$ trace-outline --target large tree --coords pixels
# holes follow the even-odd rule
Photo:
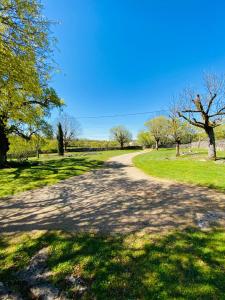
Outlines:
[[[178,115],[191,124],[192,125],[204,129],[205,132],[208,138],[208,158],[212,160],[216,160],[216,149],[214,129],[222,124],[225,113],[225,77],[223,76],[220,77],[216,75],[208,74],[203,77],[203,83],[204,83],[202,92],[196,93],[190,90],[186,90],[181,94],[180,98],[180,102],[178,106]]]
[[[53,88],[49,88],[48,83],[51,67],[52,66],[50,57],[52,40],[49,29],[50,22],[44,18],[42,12],[42,8],[38,0],[2,0],[0,3],[0,58],[1,62],[0,67],[0,166],[5,165],[9,148],[9,141],[8,136],[11,134],[17,134],[27,139],[31,137],[32,133],[27,129],[39,119],[46,116],[52,107],[63,105]]]
[[[120,144],[120,148],[123,149],[125,145],[126,144],[130,142],[132,138],[132,135],[128,129],[125,128],[127,127],[121,126],[117,126],[115,127],[114,127],[110,130],[113,141],[114,140]]]
[[[152,119],[151,119],[145,123],[145,125],[148,129],[152,137],[153,136],[155,140],[155,147],[157,151],[159,147],[159,143],[164,141],[167,138],[168,134],[168,120],[167,118],[163,116],[159,116]]]

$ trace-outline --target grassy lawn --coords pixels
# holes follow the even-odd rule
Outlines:
[[[103,162],[111,157],[132,152],[134,150],[113,150],[111,151],[94,152],[84,153],[69,153],[67,157],[62,158],[54,154],[48,155],[42,155],[40,159],[38,160],[32,158],[26,164],[12,168],[0,169],[0,197],[11,195],[23,191],[55,183],[63,179],[82,174],[85,172],[102,166]]]
[[[154,151],[141,155],[136,156],[133,160],[135,165],[136,166],[141,169],[148,174],[157,177],[165,178],[175,180],[179,182],[185,182],[199,185],[217,189],[225,192],[225,166],[224,153],[218,151],[219,160],[215,162],[213,161],[207,161],[207,154],[205,150],[196,150],[194,149],[192,153],[188,153],[183,155],[178,158],[175,157],[175,149],[161,149],[158,151]]]
[[[76,291],[69,290],[65,285],[64,277],[69,274],[81,277],[88,286],[88,289],[81,299],[177,299],[225,299],[225,231],[218,229],[208,232],[203,232],[196,229],[188,229],[182,232],[176,231],[160,237],[140,234],[132,234],[125,236],[103,236],[91,234],[81,234],[73,235],[61,232],[38,232],[30,234],[20,234],[15,237],[0,237],[0,281],[6,282],[17,289],[19,285],[15,272],[27,266],[31,257],[40,249],[50,245],[50,256],[47,263],[51,274],[51,280],[55,286],[67,291],[72,299],[76,299]]]

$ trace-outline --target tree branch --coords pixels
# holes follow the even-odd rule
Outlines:
[[[204,124],[196,121],[193,121],[189,118],[179,112],[178,113],[179,117],[182,117],[183,118],[192,125],[195,126],[202,128],[204,128]]]

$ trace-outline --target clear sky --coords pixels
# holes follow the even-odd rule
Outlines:
[[[54,76],[52,85],[67,104],[66,111],[76,117],[122,114],[166,109],[172,97],[186,86],[193,85],[198,85],[204,71],[225,72],[225,0],[219,0],[114,0],[43,0],[45,16],[60,23],[52,28],[58,42],[55,58],[62,72]],[[82,127],[84,137],[105,139],[109,137],[109,129],[113,126],[120,124],[127,126],[135,134],[143,127],[143,123],[154,114],[145,115],[98,119],[79,119]]]

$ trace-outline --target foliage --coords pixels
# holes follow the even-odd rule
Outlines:
[[[43,17],[41,4],[36,0],[3,0],[0,4],[0,56],[1,60],[0,75],[0,90],[1,94],[0,109],[0,164],[4,165],[6,161],[6,155],[9,149],[8,136],[13,133],[19,135],[24,138],[29,139],[34,132],[30,129],[48,113],[52,107],[57,107],[62,105],[62,101],[54,90],[48,86],[50,71],[51,38],[49,28],[50,22]]]
[[[123,126],[122,125],[115,127],[113,127],[110,131],[111,135],[113,140],[118,142],[122,150],[124,148],[125,144],[127,144],[131,141],[132,137],[132,134],[129,132],[130,131]]]
[[[104,148],[117,147],[118,145],[116,141],[100,140],[81,139],[80,139],[76,140],[74,140],[70,142],[71,147],[91,148]]]
[[[207,161],[207,154],[206,150],[194,150],[194,152],[190,152],[186,150],[183,150],[185,154],[184,154],[178,158],[175,157],[175,149],[162,149],[158,152],[154,151],[138,156],[133,159],[135,166],[141,169],[148,174],[152,176],[174,180],[179,182],[183,182],[190,183],[202,186],[206,186],[210,188],[214,188],[220,190],[225,191],[225,182],[224,178],[225,170],[225,164],[223,163],[225,156],[225,152],[218,152],[221,157],[221,163],[216,163],[213,161]]]
[[[45,139],[45,143],[46,144],[42,145],[41,150],[42,151],[45,153],[56,153],[57,151],[57,139]]]
[[[10,143],[9,156],[10,158],[14,158],[20,161],[27,160],[29,156],[33,156],[35,152],[35,148],[33,143],[33,139],[28,141],[18,136],[12,135],[9,138]]]
[[[142,234],[138,233],[125,235],[106,235],[82,233],[78,234],[72,234],[56,231],[30,233],[13,236],[2,236],[0,242],[0,280],[9,283],[19,289],[17,282],[16,272],[27,267],[32,256],[44,247],[49,246],[51,254],[47,263],[52,275],[51,279],[54,284],[66,291],[69,298],[76,299],[78,296],[75,290],[69,288],[65,283],[65,277],[71,274],[82,279],[88,288],[79,299],[125,299],[203,299],[224,299],[225,279],[224,275],[225,261],[225,229],[216,229],[206,232],[191,227],[183,231],[175,231],[162,235]]]
[[[221,140],[221,139],[225,139],[225,124],[224,124],[220,126],[215,128],[215,135],[216,139]]]
[[[144,131],[140,131],[138,134],[137,139],[138,144],[139,144],[145,147],[152,147],[154,143],[154,139],[149,132]]]
[[[102,166],[103,162],[111,157],[132,152],[134,150],[111,150],[113,151],[91,152],[81,152],[71,153],[67,156],[61,157],[55,154],[41,155],[39,160],[33,159],[28,160],[27,164],[22,164],[15,167],[2,169],[0,171],[0,197],[14,194],[18,192],[24,191],[43,186],[56,183],[57,181],[82,174],[87,171]]]
[[[156,148],[158,151],[158,147],[160,142],[162,143],[167,139],[168,135],[168,120],[167,118],[163,116],[159,116],[152,119],[151,119],[145,123],[145,125],[148,129],[150,133],[154,138],[156,143]]]

